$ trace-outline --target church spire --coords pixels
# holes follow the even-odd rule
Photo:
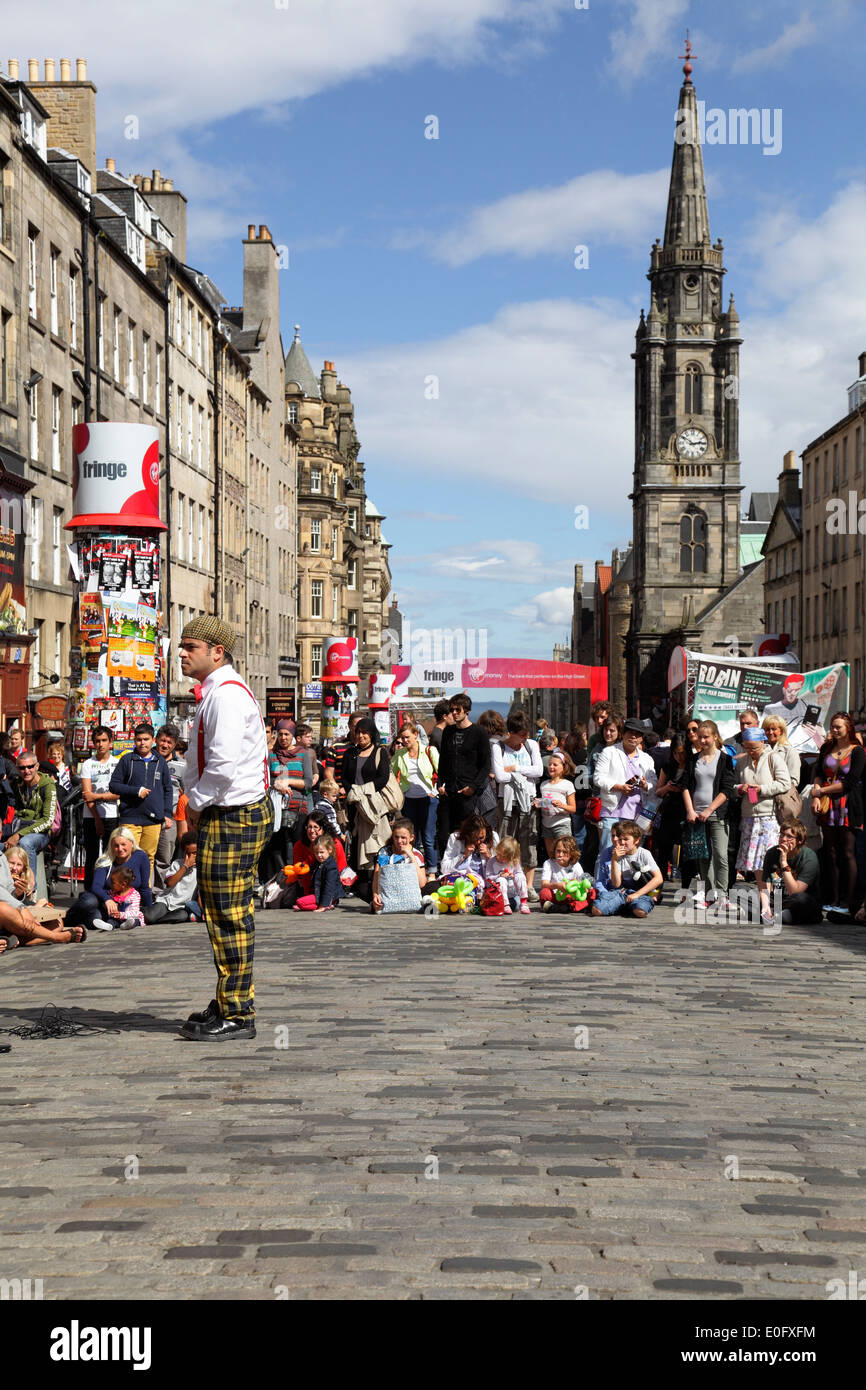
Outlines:
[[[664,238],[664,248],[683,245],[696,246],[710,242],[710,234],[696,97],[691,78],[693,54],[687,32],[684,70],[684,81],[680,91]]]

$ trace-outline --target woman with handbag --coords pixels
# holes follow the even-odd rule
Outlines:
[[[347,796],[346,806],[351,836],[349,865],[359,873],[359,883],[355,891],[362,897],[364,884],[368,887],[373,863],[384,838],[377,838],[377,825],[364,816],[364,825],[368,833],[362,835],[359,795],[353,788],[365,789],[370,806],[377,809],[378,803],[371,799],[373,793],[383,794],[392,775],[390,761],[385,750],[381,745],[379,733],[371,717],[363,717],[355,723],[353,733],[354,742],[345,750],[340,767],[340,781]]]
[[[413,826],[415,841],[424,854],[428,874],[435,874],[437,867],[435,839],[439,799],[436,787],[439,757],[438,749],[432,744],[421,747],[418,728],[412,720],[406,719],[397,737],[395,753],[391,762],[391,769],[398,782],[404,797],[404,813]]]
[[[274,807],[274,830],[260,857],[258,872],[261,883],[266,884],[288,863],[292,862],[292,847],[296,832],[298,819],[307,808],[306,789],[307,772],[303,751],[295,746],[294,725],[289,719],[283,719],[278,722],[274,749],[268,760],[270,779],[270,797]]]
[[[750,727],[743,730],[741,737],[745,752],[737,758],[735,792],[740,798],[742,821],[740,845],[736,863],[737,871],[754,874],[759,894],[763,885],[763,866],[767,851],[779,843],[779,825],[775,812],[774,797],[791,789],[791,778],[783,755],[772,751],[763,728]]]
[[[700,884],[693,904],[698,907],[705,906],[704,885],[709,885],[710,868],[713,878],[712,892],[713,900],[728,908],[728,836],[726,822],[726,807],[734,792],[734,767],[729,754],[725,751],[718,728],[714,721],[704,720],[698,726],[698,757],[687,758],[682,800],[685,819],[688,826],[703,829],[705,837],[703,851],[688,856],[695,860]]]
[[[803,792],[811,797],[811,806],[822,831],[822,874],[825,911],[853,912],[857,893],[856,832],[864,828],[864,795],[863,782],[866,756],[857,736],[850,713],[838,713],[832,717],[829,737],[821,747],[815,767],[813,784]]]

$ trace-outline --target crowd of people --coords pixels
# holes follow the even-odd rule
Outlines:
[[[386,747],[372,716],[353,713],[346,734],[334,744],[315,746],[312,726],[285,719],[266,730],[273,827],[259,858],[256,894],[260,907],[325,912],[355,894],[374,912],[464,910],[473,906],[490,912],[572,911],[646,918],[669,892],[695,909],[810,924],[830,919],[866,923],[866,759],[862,736],[849,713],[834,714],[823,745],[808,759],[790,746],[784,714],[742,711],[737,735],[725,742],[714,721],[685,717],[680,728],[659,730],[600,701],[592,707],[590,731],[580,722],[560,733],[514,709],[507,718],[490,709],[473,721],[470,696],[461,693],[434,706],[432,723],[404,717],[394,740]],[[186,824],[185,745],[174,725],[135,727],[133,751],[116,757],[110,728],[93,728],[90,753],[73,769],[62,733],[51,736],[41,762],[16,727],[0,737],[0,954],[18,945],[81,944],[88,934],[202,920],[197,877],[198,834]],[[47,855],[62,863],[74,839],[83,845],[83,891],[64,912],[37,888]]]

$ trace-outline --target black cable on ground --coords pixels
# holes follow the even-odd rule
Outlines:
[[[76,1022],[69,1011],[58,1008],[52,1004],[47,1004],[43,1009],[38,1021],[32,1025],[23,1025],[13,1028],[0,1028],[0,1034],[8,1034],[24,1039],[50,1039],[120,1031],[119,1029]]]

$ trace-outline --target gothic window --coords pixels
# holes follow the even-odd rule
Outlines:
[[[702,410],[702,375],[700,367],[694,363],[689,363],[685,369],[685,394],[684,407],[686,415],[699,414]]]
[[[707,520],[704,513],[694,510],[684,514],[680,521],[680,573],[706,573],[707,543]]]

